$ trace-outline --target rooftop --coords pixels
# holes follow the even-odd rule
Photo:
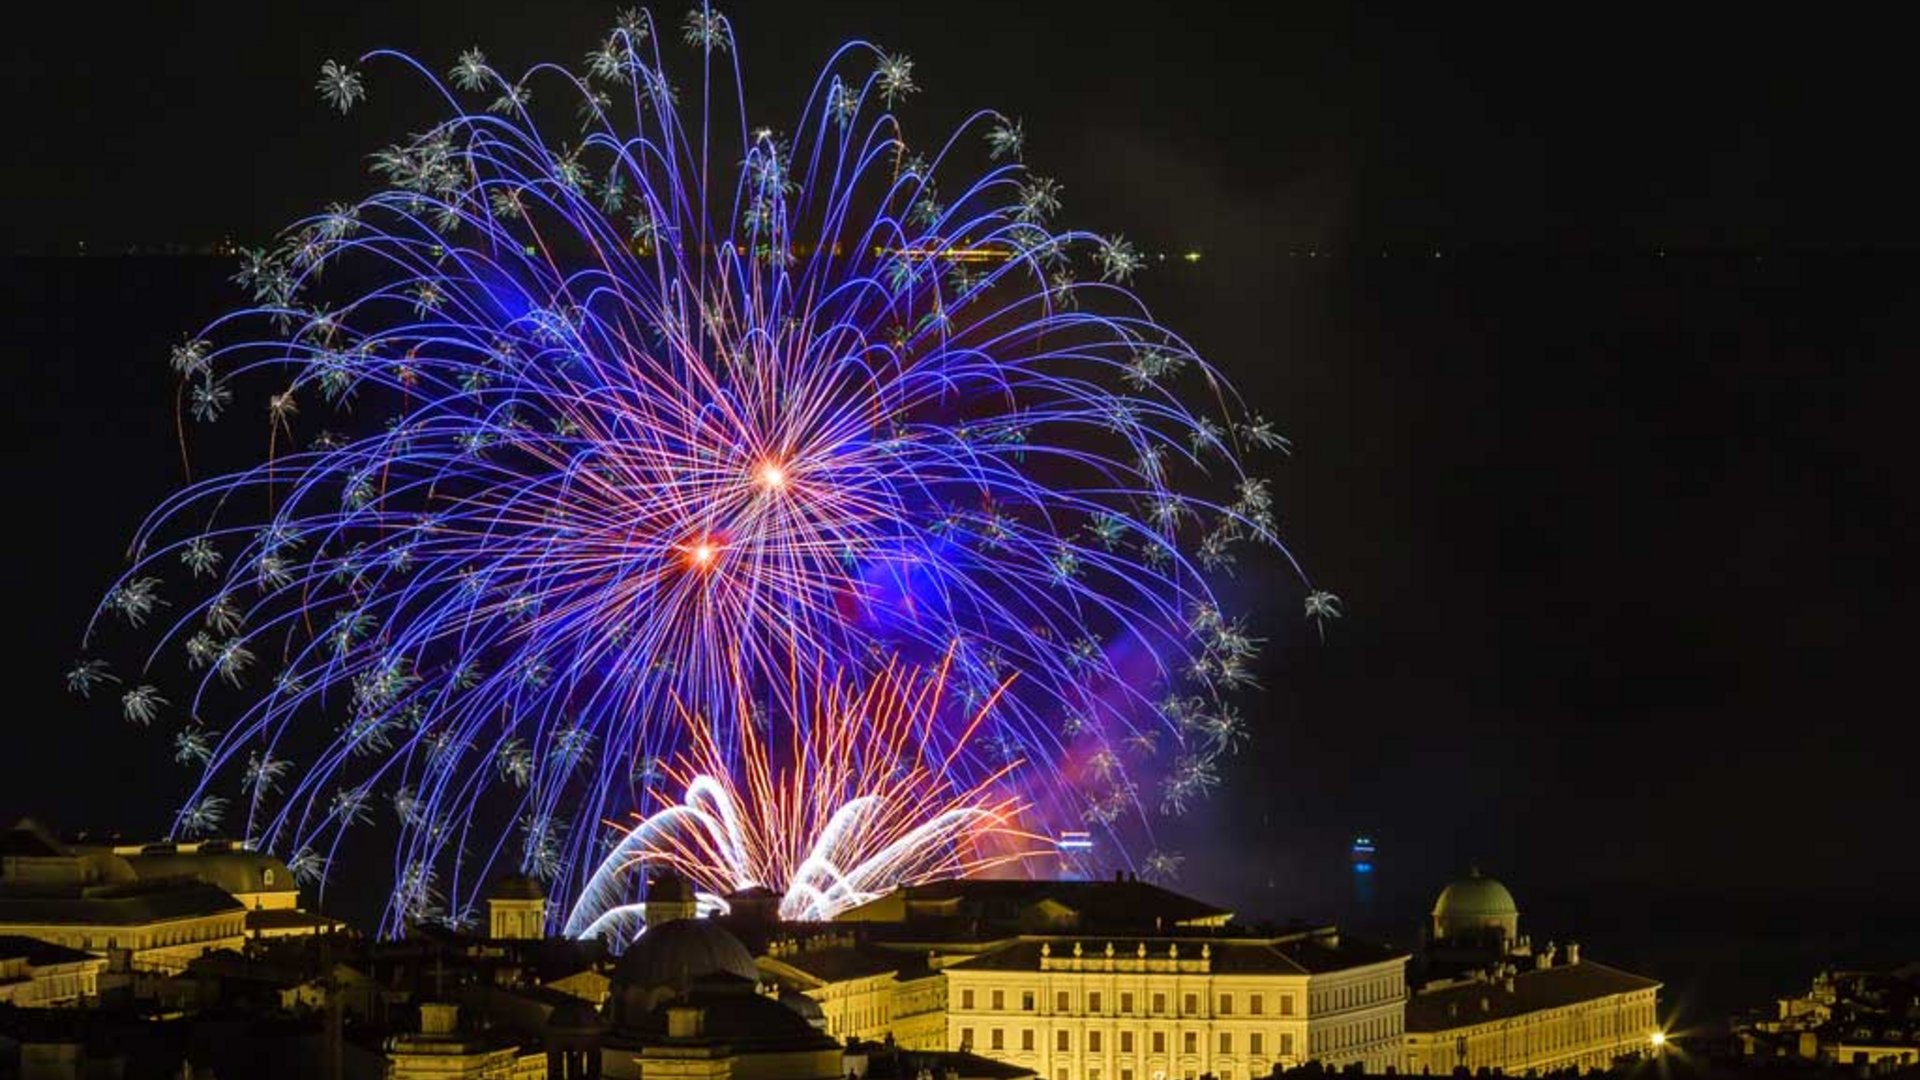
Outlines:
[[[62,891],[12,890],[0,894],[0,925],[94,925],[129,926],[245,911],[240,901],[216,886],[193,880],[168,879]]]
[[[1657,988],[1660,982],[1591,961],[1586,961],[1515,973],[1511,992],[1502,981],[1472,981],[1414,994],[1407,1003],[1406,1030],[1410,1033],[1441,1031],[1563,1006],[1611,995]]]
[[[18,935],[0,935],[0,959],[24,958],[30,967],[41,967],[99,959],[89,953],[30,937]]]
[[[1075,943],[1083,946],[1083,959],[1102,961],[1110,944],[1116,961],[1137,960],[1144,945],[1148,961],[1171,960],[1170,951],[1177,947],[1179,961],[1196,961],[1205,955],[1212,973],[1287,975],[1307,975],[1340,970],[1405,958],[1407,954],[1387,946],[1343,937],[1334,945],[1323,936],[1274,939],[1214,939],[1174,938],[1056,939],[1024,938],[986,954],[956,962],[948,968],[972,971],[1037,971],[1047,951],[1055,961],[1070,959]]]

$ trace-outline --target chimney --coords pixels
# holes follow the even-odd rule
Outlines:
[[[1566,948],[1565,964],[1573,965],[1579,963],[1579,951],[1580,945],[1576,942],[1570,942]]]

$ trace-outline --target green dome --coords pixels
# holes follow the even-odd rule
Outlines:
[[[1517,917],[1520,912],[1508,888],[1495,879],[1481,876],[1476,868],[1469,877],[1450,883],[1439,896],[1432,911],[1434,918],[1457,923],[1480,923],[1484,920]]]

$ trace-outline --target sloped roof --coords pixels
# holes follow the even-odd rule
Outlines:
[[[224,890],[204,882],[184,880],[131,883],[64,893],[12,893],[0,895],[0,925],[93,925],[130,926],[243,911],[241,903]]]
[[[158,852],[124,856],[125,860],[139,878],[146,880],[180,876],[191,877],[216,886],[231,894],[272,893],[295,893],[298,888],[283,860],[269,854],[239,849],[223,851]]]
[[[1079,914],[1081,929],[1112,928],[1148,928],[1160,924],[1168,927],[1199,920],[1215,920],[1229,917],[1232,912],[1144,881],[1098,881],[950,879],[906,887],[903,894],[909,908],[934,902],[957,901],[960,906],[982,909],[970,914],[994,921],[1017,918],[1019,909],[1050,900]]]
[[[1518,972],[1514,977],[1514,990],[1508,991],[1502,981],[1472,981],[1411,995],[1406,1008],[1406,1030],[1411,1033],[1444,1031],[1604,997],[1660,987],[1660,982],[1585,959],[1578,963]]]
[[[71,854],[44,826],[30,818],[24,818],[0,833],[0,856],[57,857]]]
[[[35,938],[21,935],[0,935],[0,958],[25,958],[29,966],[39,967],[99,959],[92,954]]]
[[[1140,945],[1145,944],[1151,957],[1166,958],[1170,946],[1178,945],[1181,959],[1197,959],[1205,946],[1210,958],[1210,971],[1221,974],[1306,975],[1349,968],[1405,957],[1405,953],[1369,942],[1343,938],[1338,947],[1309,941],[1191,938],[1110,939],[1118,958],[1136,957]],[[1054,958],[1069,957],[1077,940],[1090,958],[1104,953],[1108,939],[1064,939],[1044,940],[1028,938],[1017,941],[1001,949],[950,964],[946,970],[1038,971],[1045,946],[1051,946]]]
[[[910,976],[926,969],[926,958],[921,954],[904,952],[868,945],[854,945],[802,950],[764,957],[765,961],[787,966],[827,983],[894,973]]]

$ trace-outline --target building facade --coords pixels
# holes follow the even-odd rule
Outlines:
[[[1505,885],[1476,871],[1443,889],[1433,908],[1423,977],[1407,1004],[1404,1071],[1417,1075],[1452,1075],[1458,1069],[1499,1071],[1513,1075],[1569,1069],[1606,1069],[1621,1058],[1653,1052],[1663,1038],[1657,1014],[1659,982],[1582,958],[1577,943],[1562,949],[1550,943],[1537,951],[1519,930],[1519,909]]]
[[[859,941],[855,934],[843,931],[775,939],[756,961],[763,976],[782,987],[805,995],[819,1005],[827,1034],[839,1039],[891,1043],[903,1049],[936,1050],[948,1048],[946,980],[924,954],[883,948]]]
[[[89,953],[21,936],[0,936],[0,1003],[23,1008],[83,1007],[97,1003],[99,993],[98,978],[107,965],[105,960]]]
[[[1029,1067],[1046,1080],[1197,1080],[1201,1076],[1245,1080],[1310,1060],[1382,1071],[1400,1063],[1407,954],[1358,942],[1343,943],[1330,928],[1271,938],[1128,938],[1098,940],[1025,938],[948,966],[948,1046]]]

